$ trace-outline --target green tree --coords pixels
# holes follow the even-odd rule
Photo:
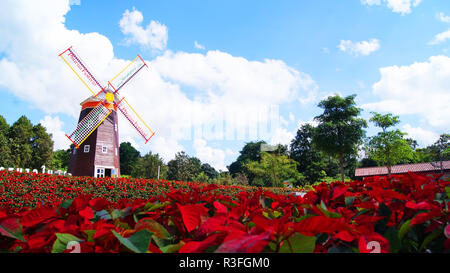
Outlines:
[[[122,142],[119,147],[120,166],[121,174],[126,175],[131,175],[133,167],[138,161],[140,157],[140,152],[135,149],[131,144],[130,142]]]
[[[205,163],[201,165],[201,172],[202,172],[206,175],[207,175],[209,179],[213,179],[218,177],[219,173],[215,170],[215,168],[210,165],[211,164]]]
[[[261,152],[261,161],[251,161],[245,164],[245,166],[250,173],[254,175],[254,185],[264,186],[283,187],[283,181],[288,180],[295,185],[303,184],[305,178],[298,172],[296,166],[298,163],[284,155],[279,156],[274,154],[270,154],[266,152]]]
[[[191,181],[195,181],[196,177],[201,171],[201,161],[197,158],[193,157],[189,157],[184,151],[176,153],[175,159],[168,162],[168,180]]]
[[[397,129],[395,130],[388,130],[388,128],[392,127],[399,123],[399,117],[391,114],[382,115],[378,113],[372,112],[373,117],[369,120],[382,129],[376,136],[370,137],[366,147],[366,153],[380,165],[386,165],[388,170],[388,175],[391,175],[392,166],[397,164],[403,161],[411,159],[413,155],[413,150],[407,140],[402,137],[407,134]]]
[[[326,154],[335,157],[339,162],[341,177],[343,182],[345,178],[344,166],[346,157],[356,154],[359,146],[365,134],[364,128],[368,126],[364,119],[358,117],[362,109],[356,107],[354,100],[357,95],[353,95],[342,98],[338,94],[321,101],[318,106],[324,110],[323,114],[314,117],[319,123],[315,130],[313,138],[313,142],[317,148]]]
[[[49,166],[52,159],[53,153],[53,147],[54,143],[52,139],[52,135],[47,133],[45,128],[41,124],[37,124],[39,125],[33,126],[32,132],[32,136],[30,140],[32,152],[31,157],[32,159],[28,166],[34,169],[37,169],[44,165]]]
[[[49,166],[50,166],[50,168],[62,170],[67,170],[69,161],[70,159],[70,154],[71,148],[64,150],[58,150],[53,153],[53,156]]]
[[[450,160],[450,134],[442,134],[438,140],[429,148],[433,149],[437,155],[435,158],[439,163],[439,167],[442,173],[444,171],[443,166],[443,161]]]
[[[33,126],[30,120],[24,116],[22,116],[9,128],[8,135],[10,139],[10,144],[12,164],[16,167],[29,167],[32,159],[32,145],[31,141],[33,134]]]
[[[314,128],[311,124],[306,124],[301,126],[298,130],[295,138],[291,141],[290,148],[291,158],[298,162],[297,170],[304,175],[307,181],[311,184],[319,181],[324,178],[327,174],[325,171],[327,165],[323,159],[323,155],[314,147],[312,141],[314,132]]]
[[[11,166],[14,164],[13,163],[10,146],[10,141],[8,136],[9,126],[9,125],[4,118],[0,114],[0,166],[6,167],[6,168]]]
[[[211,178],[206,174],[202,171],[196,176],[195,180],[196,182],[209,183],[211,180]]]
[[[259,161],[261,158],[260,151],[261,153],[261,144],[266,144],[266,141],[258,141],[256,142],[250,142],[245,144],[238,157],[235,162],[234,162],[227,167],[231,175],[234,176],[240,173],[244,174],[248,179],[251,185],[254,177],[252,173],[251,173],[246,169],[245,164],[252,161]]]
[[[153,154],[150,152],[143,157],[139,157],[137,161],[132,167],[131,175],[137,178],[156,179],[158,176],[158,166],[160,167],[160,171],[159,176],[160,179],[166,179],[168,172],[168,167],[164,163],[162,158],[157,154]]]

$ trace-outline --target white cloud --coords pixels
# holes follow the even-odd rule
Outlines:
[[[167,161],[173,158],[175,153],[184,149],[179,142],[184,136],[173,132],[188,126],[193,127],[226,120],[234,130],[248,129],[251,124],[247,117],[263,108],[299,100],[312,100],[317,92],[317,86],[310,76],[292,68],[282,61],[277,60],[252,61],[220,51],[208,51],[203,54],[167,51],[162,55],[152,61],[146,60],[150,67],[145,69],[124,87],[121,92],[156,134],[146,146],[123,116],[119,118],[120,141],[136,140],[134,145],[144,154],[150,150],[159,154]],[[55,114],[64,113],[73,117],[74,127],[80,111],[79,103],[91,94],[57,55],[71,44],[88,65],[96,77],[104,83],[131,61],[120,59],[114,56],[113,46],[107,37],[96,33],[81,33],[76,30],[69,30],[64,25],[66,13],[70,10],[69,0],[63,1],[57,0],[27,1],[8,0],[0,11],[0,52],[2,56],[0,60],[0,87],[44,112],[55,119]],[[134,10],[126,15],[125,25],[131,26],[130,35],[145,30],[139,26],[143,19],[139,17],[140,12]],[[187,97],[186,87],[193,89],[192,96]],[[233,117],[217,115],[217,113],[231,113]],[[165,48],[165,41],[160,48]]]
[[[429,45],[435,45],[440,44],[450,39],[450,29],[448,30],[443,32],[436,35],[435,36],[433,40],[429,42]]]
[[[70,145],[70,141],[69,140],[65,135],[65,134],[62,130],[63,123],[59,118],[58,116],[52,117],[48,115],[46,115],[43,120],[40,120],[40,124],[44,127],[46,128],[47,133],[51,133],[52,135],[52,139],[54,142],[54,150],[67,149],[68,149]]]
[[[390,8],[393,12],[400,13],[403,15],[410,13],[411,13],[411,7],[416,7],[423,1],[421,0],[361,0],[362,5],[371,5],[369,6],[375,5],[379,6],[383,3],[387,3],[388,8]]]
[[[275,133],[272,137],[269,142],[271,145],[275,145],[280,144],[285,145],[289,145],[294,137],[295,137],[293,133],[288,131],[287,129],[281,127],[276,129]]]
[[[81,5],[81,0],[69,0],[69,5]]]
[[[450,91],[450,58],[446,56],[431,56],[427,62],[420,62],[414,63],[408,66],[395,66],[385,67],[380,69],[381,79],[372,86],[374,94],[382,99],[378,102],[363,104],[363,108],[378,111],[391,112],[398,115],[415,114],[422,118],[423,124],[433,127],[433,130],[441,131],[447,131],[450,127]]]
[[[194,41],[194,47],[198,49],[205,50],[205,46],[204,46],[200,44],[196,41]]]
[[[361,56],[359,55],[366,56],[367,56],[376,51],[380,49],[380,45],[379,40],[375,39],[368,40],[370,41],[353,42],[349,40],[341,40],[339,45],[338,46],[339,49],[344,52],[347,52],[352,55],[356,57]]]
[[[289,121],[292,122],[295,120],[295,116],[291,111],[289,114]]]
[[[123,34],[127,35],[126,42],[128,44],[138,44],[145,48],[150,49],[163,50],[166,48],[168,37],[168,31],[166,26],[156,21],[151,21],[144,29],[141,25],[143,20],[143,16],[141,12],[134,8],[131,12],[127,9],[123,14],[121,19],[119,23],[120,28]]]
[[[208,146],[206,141],[202,139],[196,139],[193,144],[194,150],[197,158],[198,158],[203,162],[207,162],[217,170],[221,170],[223,171],[227,170],[225,163],[225,157],[228,155],[233,155],[234,153],[229,149],[224,150],[220,149],[216,149]]]
[[[308,121],[299,120],[298,123],[298,128],[299,128],[304,125],[308,124],[314,127],[317,127],[319,123],[318,121],[313,118],[314,119],[311,119]]]
[[[408,132],[407,138],[411,138],[417,141],[419,145],[419,146],[424,147],[428,146],[432,144],[436,141],[438,140],[439,136],[440,135],[432,131],[427,130],[421,127],[414,127],[409,124],[407,124],[403,126],[403,132],[404,130],[407,134]]]
[[[450,23],[450,16],[446,16],[443,12],[441,12],[435,16],[439,19],[437,20],[439,20],[445,23]]]

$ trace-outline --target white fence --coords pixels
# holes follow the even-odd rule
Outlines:
[[[40,173],[44,173],[57,175],[72,176],[72,174],[65,171],[57,170],[56,171],[52,170],[47,170],[47,173],[46,171],[46,167],[44,164],[41,168],[42,172]],[[37,169],[33,169],[32,171],[30,168],[10,168],[0,167],[0,171],[5,171],[3,170],[12,171],[23,172],[30,173],[30,170],[33,173],[39,173]]]

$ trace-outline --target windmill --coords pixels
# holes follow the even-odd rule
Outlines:
[[[101,85],[71,46],[59,55],[89,90],[93,94],[81,103],[81,110],[78,123],[74,131],[67,136],[74,146],[71,151],[68,172],[75,176],[114,177],[120,177],[118,125],[118,120],[117,109],[126,118],[144,140],[146,144],[155,133],[149,127],[124,98],[120,96],[119,92],[139,71],[148,66],[139,55],[104,86]]]

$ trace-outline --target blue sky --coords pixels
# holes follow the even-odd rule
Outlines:
[[[124,94],[157,134],[147,145],[120,119],[121,141],[131,141],[143,154],[150,150],[161,154],[167,162],[177,151],[182,150],[221,169],[230,164],[237,156],[244,143],[260,137],[249,136],[231,139],[198,137],[184,138],[170,130],[191,123],[200,126],[220,120],[211,117],[215,113],[233,112],[248,116],[244,110],[252,111],[272,105],[278,107],[281,120],[264,140],[273,143],[288,143],[300,125],[321,113],[317,105],[320,100],[334,93],[344,95],[357,94],[358,105],[364,109],[362,116],[369,119],[370,111],[391,112],[400,116],[402,122],[398,127],[425,146],[435,141],[439,134],[449,131],[450,77],[450,2],[437,0],[262,1],[69,1],[53,1],[47,0],[35,7],[30,2],[12,1],[0,12],[0,33],[4,39],[0,43],[0,114],[11,124],[23,113],[35,123],[42,122],[54,135],[56,148],[64,148],[68,143],[63,133],[73,131],[79,111],[79,104],[89,93],[56,55],[72,44],[99,78],[105,81],[139,53],[150,64],[148,70],[140,73]],[[248,129],[251,122],[231,127]],[[376,134],[372,125],[368,130],[368,135]]]

